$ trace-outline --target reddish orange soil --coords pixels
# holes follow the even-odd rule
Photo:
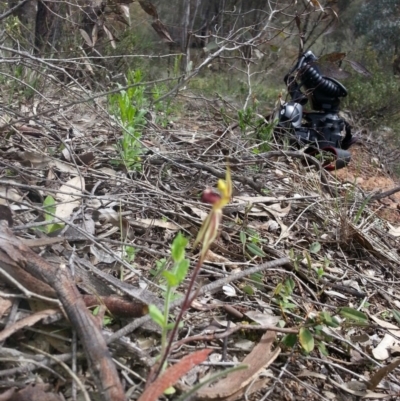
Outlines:
[[[350,150],[352,154],[352,160],[349,166],[336,172],[336,177],[342,181],[346,181],[355,183],[367,193],[378,192],[383,192],[399,185],[381,166],[381,162],[368,151],[367,147],[361,144],[355,144]],[[400,192],[375,202],[371,205],[374,209],[378,210],[377,214],[381,217],[393,223],[400,223]]]

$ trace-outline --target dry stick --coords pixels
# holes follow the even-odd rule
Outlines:
[[[252,274],[284,265],[290,263],[290,259],[288,257],[284,257],[245,270],[236,274],[232,274],[228,276],[213,282],[199,289],[198,295],[202,295],[208,292],[212,292],[233,281],[238,280]],[[147,322],[151,320],[151,316],[146,315],[132,322],[116,332],[107,339],[107,344],[109,344],[124,336],[129,334]],[[185,299],[181,298],[171,303],[170,307],[173,308],[181,306]]]
[[[398,186],[396,187],[391,189],[387,191],[374,195],[372,195],[369,199],[369,201],[379,200],[392,195],[400,191],[400,186]]]
[[[22,268],[54,289],[63,305],[67,315],[78,334],[82,342],[92,375],[99,392],[100,400],[105,401],[127,401],[115,366],[113,362],[105,340],[101,332],[87,308],[66,266],[61,265],[57,268],[51,265],[38,255],[12,234],[5,221],[0,221],[0,264],[9,268],[18,267]]]
[[[299,333],[299,329],[293,328],[282,328],[275,326],[264,326],[244,324],[240,324],[235,326],[220,333],[215,332],[210,334],[200,335],[196,335],[191,337],[187,337],[177,342],[173,345],[173,349],[179,348],[181,346],[188,343],[196,341],[210,341],[220,339],[224,339],[230,336],[236,332],[242,330],[247,330],[274,331],[282,333],[295,334]]]

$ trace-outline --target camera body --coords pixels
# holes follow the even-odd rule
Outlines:
[[[315,154],[324,151],[331,153],[337,161],[323,166],[328,169],[336,169],[341,168],[348,164],[351,156],[347,149],[352,145],[353,141],[349,124],[339,116],[340,99],[347,96],[347,90],[341,83],[334,79],[322,75],[316,63],[317,59],[312,52],[308,51],[300,57],[294,68],[284,78],[291,100],[283,104],[279,112],[278,127],[280,132],[288,133],[300,145],[309,145],[308,153]],[[302,107],[309,101],[313,112],[305,112]]]

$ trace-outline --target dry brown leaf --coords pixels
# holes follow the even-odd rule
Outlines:
[[[124,18],[128,24],[129,25],[131,24],[130,15],[129,6],[125,4],[118,4],[118,6]]]
[[[353,382],[351,382],[342,384],[338,383],[332,379],[333,378],[328,377],[329,382],[335,386],[346,392],[358,397],[367,398],[379,399],[388,398],[388,394],[378,393],[373,392],[366,389],[364,390],[359,390],[352,388],[355,384],[349,384]],[[366,387],[365,383],[358,382],[356,382],[360,384],[360,388],[364,388]]]
[[[98,221],[102,223],[109,223],[113,225],[116,229],[120,229],[122,237],[128,239],[132,239],[134,234],[129,222],[126,218],[121,216],[118,212],[111,208],[103,208],[93,212],[93,217],[94,221]]]
[[[184,357],[177,363],[169,368],[149,386],[137,401],[155,401],[162,395],[165,390],[176,383],[180,378],[186,374],[195,366],[206,360],[208,356],[213,350],[211,349],[202,349],[204,350],[197,351]]]
[[[139,0],[139,3],[142,8],[147,14],[151,16],[155,19],[159,19],[158,14],[156,7],[154,5],[154,4],[147,0]]]
[[[373,356],[378,360],[384,360],[390,357],[390,350],[394,347],[400,345],[400,343],[396,338],[391,335],[386,333],[383,338],[380,342],[372,351]]]
[[[114,48],[112,49],[116,49],[116,43],[113,35],[112,34],[105,25],[103,25],[103,29],[105,32],[109,40],[111,45]]]
[[[153,28],[157,33],[162,40],[167,43],[174,43],[174,41],[171,37],[166,27],[161,21],[157,19],[151,24]]]
[[[35,384],[29,385],[23,389],[13,393],[9,401],[61,401],[62,399],[57,394],[45,392],[48,386],[47,385],[38,383],[39,384]]]
[[[231,268],[234,267],[229,259],[221,255],[219,255],[210,250],[208,250],[208,251],[205,258],[205,262],[214,263],[229,263]]]
[[[400,359],[397,359],[388,365],[380,369],[371,377],[369,382],[368,385],[368,389],[370,390],[374,390],[378,385],[382,379],[400,365]]]
[[[59,313],[59,310],[53,309],[48,309],[43,311],[35,313],[29,316],[18,321],[0,332],[0,341],[4,341],[13,334],[23,328],[32,326],[39,321],[43,319],[53,315]]]
[[[315,8],[319,8],[322,11],[324,11],[323,7],[321,5],[318,0],[309,0],[309,4],[310,2]]]
[[[93,47],[93,43],[90,37],[87,32],[83,29],[79,29],[79,30],[81,34],[81,35],[89,47]]]
[[[80,195],[85,188],[85,181],[83,177],[78,176],[71,179],[61,186],[59,190],[61,192],[56,195],[57,202],[55,215],[60,218],[64,219],[68,219],[71,215],[74,209],[80,205],[80,197],[76,195]]]
[[[0,205],[8,205],[10,201],[11,202],[20,202],[23,198],[21,194],[19,193],[17,189],[13,188],[11,188],[7,186],[8,187],[1,187],[0,190]]]
[[[203,389],[200,389],[197,395],[197,399],[207,401],[207,400],[230,401],[241,399],[246,388],[252,381],[257,379],[260,372],[271,364],[276,359],[280,352],[280,348],[278,347],[273,351],[270,350],[276,337],[276,332],[268,331],[262,337],[260,341],[253,349],[248,356],[246,356],[242,363],[248,365],[248,369],[234,372],[211,387],[209,386]],[[252,392],[258,387],[252,387],[248,389]]]
[[[376,322],[379,326],[383,328],[388,329],[389,332],[395,336],[400,336],[400,328],[397,326],[391,323],[378,318],[375,316],[368,314],[371,319]]]
[[[389,227],[389,229],[388,233],[396,237],[399,237],[400,235],[400,227],[395,227],[393,226],[389,223],[387,223]]]
[[[276,315],[262,313],[258,311],[250,311],[246,313],[245,314],[245,315],[255,322],[263,326],[275,326],[281,318],[278,316],[274,316]]]

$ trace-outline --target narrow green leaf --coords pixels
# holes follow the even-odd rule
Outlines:
[[[315,345],[313,336],[309,329],[302,327],[299,332],[299,341],[303,349],[308,353],[309,353],[313,350]]]
[[[399,324],[400,322],[400,312],[394,309],[392,309],[392,312],[395,319]]]
[[[295,287],[295,281],[291,278],[287,278],[289,279],[285,280],[285,286],[289,289],[290,293],[290,295],[293,291]]]
[[[239,235],[240,236],[240,240],[243,246],[246,244],[247,237],[245,232],[241,231]]]
[[[342,317],[347,318],[361,324],[368,324],[368,320],[367,315],[362,312],[361,312],[349,307],[342,307],[339,311],[339,313]]]
[[[165,327],[166,330],[170,330],[174,328],[175,324],[175,322],[172,322],[168,323]],[[182,324],[179,325],[180,328],[184,327],[183,326],[183,321],[182,323],[181,321]]]
[[[317,253],[321,250],[321,246],[319,242],[315,242],[311,244],[309,249],[311,253]]]
[[[55,214],[56,208],[56,204],[55,200],[52,196],[48,196],[44,199],[43,204],[44,210],[50,213]],[[51,220],[55,217],[45,213],[45,219],[46,221]]]
[[[257,231],[251,228],[247,228],[247,230],[246,230],[249,235],[255,237],[257,237],[259,235]]]
[[[325,344],[321,342],[318,342],[318,348],[323,355],[325,356],[329,356],[329,353],[327,349]]]
[[[310,270],[312,268],[312,264],[311,257],[309,253],[310,252],[304,251],[304,255],[307,261],[307,265]]]
[[[261,248],[257,245],[253,243],[248,243],[246,246],[249,252],[255,255],[256,256],[263,257],[267,256],[266,255]]]
[[[171,247],[171,251],[172,259],[177,263],[184,259],[185,255],[185,248],[188,242],[188,240],[180,233],[178,233],[173,242]]]
[[[165,325],[165,321],[164,316],[161,311],[157,308],[157,306],[151,304],[150,306],[149,304],[149,314],[153,321],[161,327],[163,328]]]

